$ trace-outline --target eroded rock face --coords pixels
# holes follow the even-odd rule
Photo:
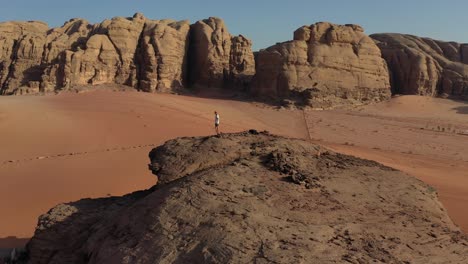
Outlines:
[[[255,73],[254,67],[255,63],[253,53],[251,49],[252,44],[251,41],[242,36],[231,36],[228,31],[222,19],[211,17],[208,19],[202,20],[197,22],[191,26],[190,61],[190,84],[196,87],[208,87],[221,88],[227,86],[231,86],[243,88],[249,84],[251,79]]]
[[[65,71],[66,80],[72,84],[82,85],[85,84],[92,84],[92,85],[108,83],[116,83],[116,77],[121,61],[115,47],[107,35],[101,34],[95,34],[89,38],[86,44],[86,49],[73,52],[66,52],[66,64],[70,66],[69,71]]]
[[[229,72],[228,81],[227,85],[232,87],[236,89],[247,91],[251,83],[252,78],[255,74],[255,60],[254,55],[252,51],[252,41],[241,35],[231,37],[231,46],[229,68]]]
[[[145,25],[146,18],[141,14],[137,13],[131,18],[127,18],[117,17],[110,20],[106,20],[100,24],[95,26],[96,29],[94,31],[98,34],[104,34],[108,36],[110,41],[114,47],[119,59],[119,63],[115,77],[115,83],[119,84],[123,84],[136,87],[138,83],[136,70],[135,59],[137,48],[143,28]]]
[[[363,29],[356,25],[338,25],[323,22],[308,26],[304,26],[294,31],[294,40],[277,44],[259,52],[257,56],[256,76],[252,86],[253,92],[263,97],[268,97],[274,99],[290,98],[299,103],[318,108],[326,108],[346,104],[358,104],[375,101],[381,101],[390,98],[390,86],[388,72],[385,61],[381,57],[380,51],[371,38],[364,34]]]
[[[231,36],[227,30],[223,20],[218,18],[210,17],[211,18],[199,21],[192,25],[191,36],[190,65],[193,70],[190,74],[190,80],[193,85],[204,87],[222,87],[226,75],[229,68],[231,41]]]
[[[41,87],[44,92],[53,91],[65,87],[70,84],[70,80],[66,78],[70,78],[70,71],[69,58],[68,59],[68,64],[66,54],[75,51],[84,49],[92,28],[88,21],[81,19],[71,19],[59,28],[54,28],[49,31],[46,38],[46,46],[44,55],[42,61],[42,63],[45,68],[41,78]]]
[[[141,41],[141,61],[140,88],[144,91],[152,92],[155,91],[167,91],[176,90],[185,87],[188,73],[187,68],[187,55],[190,25],[188,21],[183,21],[163,20],[157,21],[147,20]]]
[[[5,66],[1,68],[2,82],[0,83],[3,95],[25,91],[42,91],[51,91],[63,88],[68,88],[73,85],[112,83],[123,84],[136,87],[138,83],[136,67],[134,63],[135,54],[141,33],[146,19],[141,15],[137,14],[132,18],[114,18],[93,26],[83,19],[72,19],[59,28],[49,30],[45,24],[41,24],[40,30],[35,27],[25,27],[20,30],[13,29],[20,37],[6,35],[5,45],[8,52],[8,45],[14,44],[10,57],[15,59],[10,61],[2,56],[2,62]],[[2,28],[11,23],[2,23]],[[7,73],[6,68],[13,68]],[[24,22],[17,25],[29,24]]]
[[[34,236],[27,247],[31,263],[288,263],[335,262],[368,263],[375,262],[398,263],[410,262],[421,263],[435,262],[462,263],[468,256],[467,239],[451,221],[442,207],[433,189],[419,180],[374,162],[332,152],[306,141],[291,139],[251,131],[242,133],[208,137],[182,138],[171,140],[150,152],[150,167],[160,180],[152,189],[125,196],[91,200],[87,199],[57,206],[41,217]]]
[[[25,86],[29,86],[31,82],[37,82],[41,80],[41,75],[43,70],[41,64],[48,27],[46,23],[33,21],[31,22],[10,22],[0,23],[0,93],[10,93],[18,87]]]
[[[192,86],[200,87],[239,88],[246,90],[255,72],[251,41],[242,36],[231,36],[220,18],[211,18],[198,22],[191,26],[188,21],[158,20],[151,20],[138,13],[131,18],[117,17],[92,25],[81,19],[72,19],[59,28],[48,29],[46,24],[39,22],[10,22],[0,23],[0,94],[15,94],[47,92],[70,88],[74,86],[112,83],[130,86],[148,92],[160,91],[169,92]]]
[[[394,93],[403,94],[412,94],[434,96],[447,96],[464,99],[468,99],[468,44],[461,44],[453,42],[446,42],[402,34],[375,34],[371,36],[376,42],[382,51],[382,56],[387,61],[391,74],[392,89]]]

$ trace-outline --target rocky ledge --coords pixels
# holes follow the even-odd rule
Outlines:
[[[461,263],[468,258],[468,240],[451,221],[441,205],[433,188],[403,173],[374,162],[332,152],[309,142],[252,131],[218,136],[181,138],[171,140],[151,151],[149,168],[158,176],[158,184],[149,190],[134,193],[121,197],[90,199],[59,205],[40,217],[35,234],[27,247],[30,263],[312,263],[337,262],[368,263],[373,261],[391,263]]]

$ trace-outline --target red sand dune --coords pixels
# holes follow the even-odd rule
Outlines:
[[[378,161],[402,170],[427,182],[437,188],[441,199],[453,220],[466,231],[468,230],[468,213],[462,210],[468,199],[468,152],[468,137],[449,132],[448,128],[466,129],[468,115],[463,110],[467,105],[448,100],[414,97],[399,97],[387,103],[350,110],[318,111],[278,110],[258,104],[222,99],[211,99],[172,95],[131,92],[94,91],[78,94],[67,93],[48,96],[0,97],[0,211],[0,237],[12,236],[27,237],[32,235],[39,215],[58,203],[76,200],[87,197],[100,197],[110,195],[120,195],[152,186],[156,181],[147,167],[148,153],[152,147],[174,137],[213,134],[213,111],[217,110],[221,117],[221,129],[225,132],[238,131],[253,128],[293,137],[308,138],[305,120],[308,124],[311,138],[339,151]],[[444,126],[444,132],[435,130],[437,126]]]

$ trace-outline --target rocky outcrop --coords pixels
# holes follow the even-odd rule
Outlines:
[[[261,96],[276,99],[289,98],[299,103],[311,106],[315,108],[326,108],[346,104],[358,104],[375,101],[381,101],[390,98],[390,86],[387,68],[385,62],[381,57],[380,51],[371,38],[364,34],[363,29],[356,25],[338,25],[323,22],[308,26],[304,26],[294,31],[294,40],[277,44],[259,52],[257,56],[256,75],[252,86],[253,92]]]
[[[255,72],[255,64],[252,50],[251,49],[252,44],[251,41],[242,36],[231,36],[228,31],[224,23],[220,18],[211,17],[208,19],[202,20],[197,22],[191,26],[190,63],[191,72],[190,73],[190,81],[193,86],[198,87],[209,87],[220,88],[226,86],[239,86],[243,87],[245,82],[249,82]]]
[[[468,44],[461,44],[453,42],[447,42],[439,41],[427,38],[422,38],[410,35],[398,34],[375,34],[371,36],[382,51],[382,56],[387,61],[391,74],[391,80],[393,93],[402,94],[412,94],[434,96],[446,96],[464,99],[468,99]]]
[[[461,263],[468,258],[467,239],[451,221],[439,202],[433,189],[412,177],[374,162],[332,152],[306,141],[284,138],[253,131],[209,137],[183,138],[171,140],[150,152],[150,169],[158,176],[158,185],[148,190],[124,196],[82,201],[59,205],[40,218],[35,234],[27,247],[31,263],[277,263],[345,262],[356,263],[384,262],[389,263],[425,263],[432,262]]]
[[[0,23],[0,94],[17,94],[55,91],[81,85],[114,84],[126,85],[143,91],[152,92],[156,91],[169,92],[192,86],[203,87],[225,87],[246,89],[255,71],[251,41],[242,36],[231,37],[221,18],[211,18],[198,22],[191,26],[188,21],[158,20],[151,20],[138,13],[129,18],[116,17],[95,25],[89,24],[86,20],[72,19],[59,28],[48,29],[47,25],[41,22],[10,22]]]

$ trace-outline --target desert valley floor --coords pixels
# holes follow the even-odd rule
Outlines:
[[[31,237],[37,222],[37,217],[58,203],[72,201],[87,197],[97,197],[121,195],[137,190],[149,188],[157,181],[148,169],[148,152],[155,146],[175,137],[214,134],[212,122],[214,109],[220,113],[222,132],[232,132],[253,128],[291,137],[308,139],[339,152],[377,161],[405,172],[435,187],[441,200],[454,222],[467,233],[468,229],[468,213],[465,209],[468,199],[468,137],[457,132],[468,130],[468,103],[450,100],[413,96],[399,96],[388,102],[344,110],[330,110],[322,111],[278,109],[258,103],[245,102],[223,98],[218,99],[176,95],[98,90],[79,93],[64,93],[57,95],[10,97],[0,97],[0,239],[0,243],[6,243],[8,236]]]

